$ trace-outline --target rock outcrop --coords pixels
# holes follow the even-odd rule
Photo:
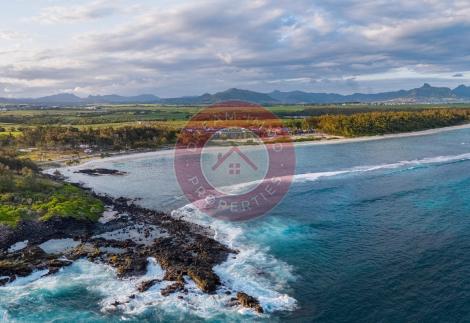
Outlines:
[[[238,292],[237,294],[237,298],[236,298],[240,305],[244,306],[245,307],[250,308],[254,310],[259,313],[264,313],[264,311],[262,307],[257,299],[243,292]]]
[[[75,173],[79,173],[88,175],[92,176],[111,175],[120,175],[118,176],[124,175],[127,173],[125,172],[113,169],[99,168],[95,168],[93,169],[84,169],[76,171]]]
[[[214,293],[221,284],[221,280],[214,271],[213,267],[225,261],[229,255],[238,253],[212,238],[210,229],[175,218],[167,214],[137,206],[130,200],[123,198],[114,199],[108,196],[100,196],[93,193],[95,197],[101,199],[105,204],[124,216],[103,224],[56,218],[48,222],[22,223],[16,229],[0,227],[0,233],[9,233],[0,238],[0,286],[10,283],[19,277],[27,276],[36,271],[47,269],[47,274],[55,274],[62,268],[71,264],[77,259],[85,258],[92,262],[108,264],[114,268],[119,278],[139,277],[147,273],[149,258],[154,258],[165,271],[163,280],[158,279],[146,280],[136,286],[136,292],[143,293],[162,281],[172,282],[160,291],[164,297],[176,292],[187,293],[186,283],[190,278],[204,293]],[[81,244],[56,254],[47,254],[38,245],[50,239],[61,239],[72,238]],[[241,305],[262,313],[263,309],[256,299],[239,291],[236,300]],[[29,245],[21,251],[7,252],[10,245],[29,239]],[[132,299],[136,294],[132,294],[127,298]]]

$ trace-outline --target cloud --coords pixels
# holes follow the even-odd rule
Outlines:
[[[416,86],[425,81],[452,84],[457,81],[452,75],[462,74],[459,81],[466,76],[460,71],[470,71],[470,20],[470,3],[458,0],[452,1],[423,0],[417,1],[327,0],[312,1],[260,0],[179,2],[128,12],[132,2],[121,1],[117,2],[104,1],[90,2],[80,6],[57,6],[45,8],[36,19],[50,23],[89,21],[93,25],[100,18],[125,12],[130,16],[104,31],[66,34],[71,41],[55,48],[37,49],[14,60],[9,56],[8,64],[0,62],[0,75],[23,87],[24,92],[57,91],[72,89],[77,92],[134,94],[148,92],[164,96],[191,95],[237,87],[268,91],[278,87],[282,90],[293,89],[349,93],[355,91],[384,90]],[[28,87],[28,81],[34,81],[35,86]]]
[[[452,76],[456,78],[460,78],[464,77],[464,74],[460,73],[457,73]]]
[[[6,40],[8,41],[21,39],[25,37],[26,36],[22,33],[16,32],[17,31],[5,30],[0,30],[0,40]]]
[[[122,10],[111,1],[103,0],[95,1],[86,5],[72,6],[53,6],[42,9],[38,16],[32,17],[31,20],[42,24],[74,23],[88,20],[92,20],[107,17],[118,13]]]

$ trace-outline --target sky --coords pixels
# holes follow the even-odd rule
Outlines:
[[[470,0],[251,0],[145,0],[141,1],[121,0],[2,0],[0,15],[0,97],[35,97],[66,92],[82,96],[105,94],[135,95],[144,93],[167,97],[212,93],[234,87],[262,92],[299,90],[313,92],[332,92],[346,94],[357,92],[369,93],[418,87],[426,82],[436,86],[456,87],[461,84],[470,85]]]

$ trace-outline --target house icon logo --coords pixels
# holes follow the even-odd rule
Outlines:
[[[234,101],[216,104],[200,110],[185,126],[178,137],[174,157],[175,175],[183,192],[192,205],[207,215],[223,220],[234,221],[241,221],[263,216],[279,203],[288,191],[295,172],[295,150],[287,132],[276,132],[279,138],[270,134],[273,129],[282,129],[284,123],[270,111],[256,104]]]
[[[244,161],[247,166],[251,167],[254,171],[258,170],[258,168],[256,164],[251,161],[249,157],[245,154],[237,147],[233,146],[228,152],[224,154],[218,152],[217,161],[212,167],[212,170],[216,170],[225,163],[228,158],[234,153],[238,154],[243,161]],[[229,163],[229,170],[228,174],[231,175],[240,175],[241,173],[241,164],[239,163]]]
[[[262,141],[258,138],[255,146],[231,145],[222,145],[217,133],[208,140],[206,144],[202,149],[200,161],[202,172],[208,183],[218,191],[227,194],[235,194],[246,193],[255,188],[257,183],[265,178],[269,165],[269,154]]]

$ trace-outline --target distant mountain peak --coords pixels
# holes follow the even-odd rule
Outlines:
[[[460,85],[452,91],[455,94],[459,97],[466,98],[470,98],[470,87],[464,85]]]
[[[60,94],[56,94],[37,99],[35,100],[40,100],[47,101],[53,103],[66,103],[70,102],[73,103],[77,103],[81,101],[82,99],[74,94],[70,93],[58,93]]]
[[[74,105],[95,104],[150,104],[154,103],[173,104],[207,105],[229,101],[240,101],[258,104],[326,104],[360,102],[366,103],[375,102],[399,102],[428,103],[470,102],[470,87],[461,85],[452,90],[446,87],[434,87],[428,83],[424,83],[421,87],[411,89],[370,94],[358,93],[347,95],[332,93],[320,93],[300,91],[292,91],[284,92],[277,90],[267,93],[262,93],[250,90],[246,90],[233,87],[226,90],[212,94],[208,93],[198,96],[189,96],[163,99],[151,94],[145,94],[134,96],[121,96],[116,94],[108,95],[90,95],[85,98],[81,98],[71,93],[62,93],[35,99],[16,99],[0,98],[2,103],[14,103],[62,105],[70,104]]]
[[[45,96],[49,98],[56,97],[73,98],[79,98],[79,97],[72,93],[71,93],[63,92],[65,93],[60,93],[48,96]]]

